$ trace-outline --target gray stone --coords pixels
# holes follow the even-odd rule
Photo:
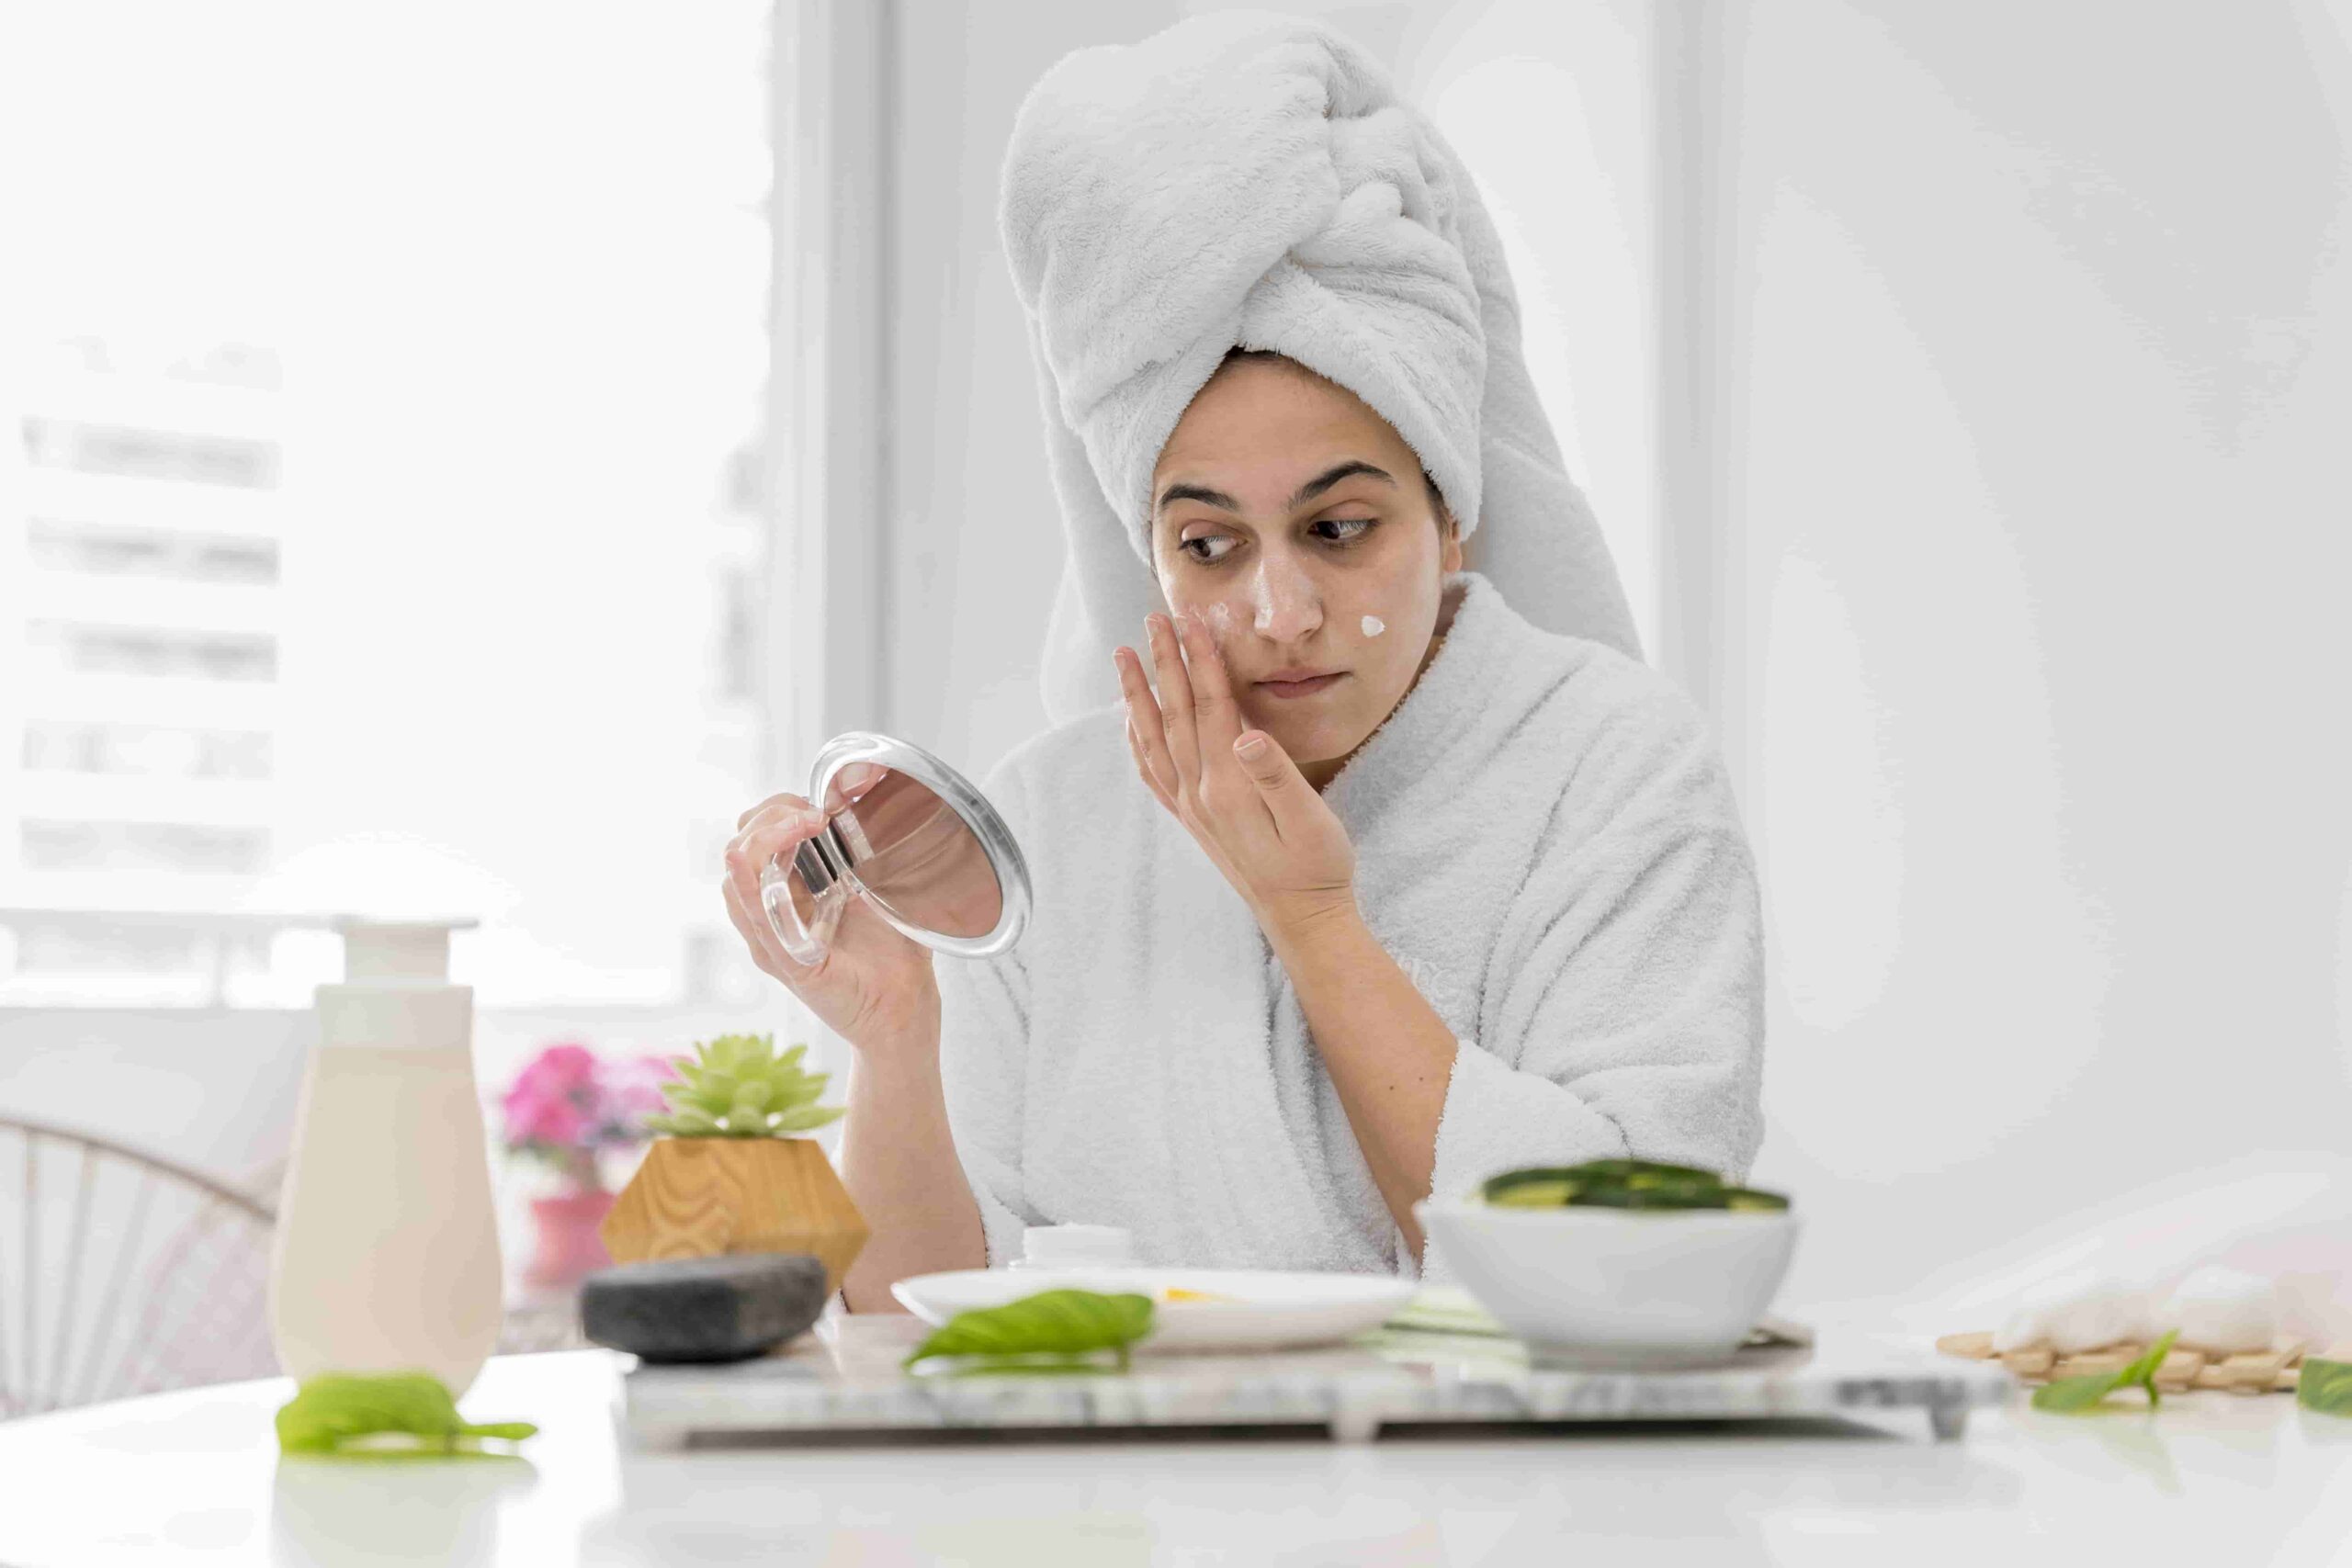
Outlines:
[[[581,1287],[582,1335],[594,1343],[634,1353],[647,1362],[724,1362],[757,1357],[808,1329],[821,1314],[828,1297],[824,1267],[816,1258],[798,1254],[742,1254],[691,1258],[639,1261],[608,1268],[587,1276]]]

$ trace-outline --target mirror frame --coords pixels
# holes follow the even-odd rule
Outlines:
[[[920,746],[875,732],[847,731],[824,743],[812,764],[808,800],[822,806],[837,775],[852,764],[867,761],[904,773],[931,790],[957,813],[978,838],[1004,894],[999,923],[986,935],[975,938],[957,937],[912,925],[888,909],[857,877],[853,864],[842,871],[876,914],[912,940],[936,951],[962,957],[985,957],[1012,948],[1025,931],[1033,908],[1032,880],[1025,860],[1012,831],[987,798],[955,769]]]

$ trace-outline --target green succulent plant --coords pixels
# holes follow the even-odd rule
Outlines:
[[[646,1117],[645,1125],[654,1133],[684,1137],[790,1137],[829,1123],[844,1114],[844,1108],[824,1108],[816,1104],[831,1075],[806,1073],[799,1065],[807,1046],[798,1043],[778,1055],[772,1035],[725,1034],[695,1046],[695,1055],[671,1058],[679,1078],[661,1086],[671,1112]]]

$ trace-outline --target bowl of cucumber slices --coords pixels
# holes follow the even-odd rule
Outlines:
[[[1515,1336],[1542,1350],[1604,1362],[1707,1361],[1732,1354],[1769,1309],[1791,1262],[1798,1224],[1785,1195],[1734,1184],[1701,1168],[1613,1157],[1574,1166],[1517,1169],[1494,1176],[1464,1200],[1427,1200],[1414,1206],[1427,1236],[1466,1290]]]

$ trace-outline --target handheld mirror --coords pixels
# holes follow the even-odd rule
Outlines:
[[[821,803],[827,824],[786,858],[775,857],[762,870],[762,897],[772,927],[793,960],[806,965],[822,961],[850,899],[862,895],[888,924],[926,947],[959,956],[986,956],[1016,943],[1029,918],[1032,892],[1026,863],[1008,826],[978,789],[943,761],[909,742],[870,732],[850,731],[827,741],[813,763],[808,800]]]

